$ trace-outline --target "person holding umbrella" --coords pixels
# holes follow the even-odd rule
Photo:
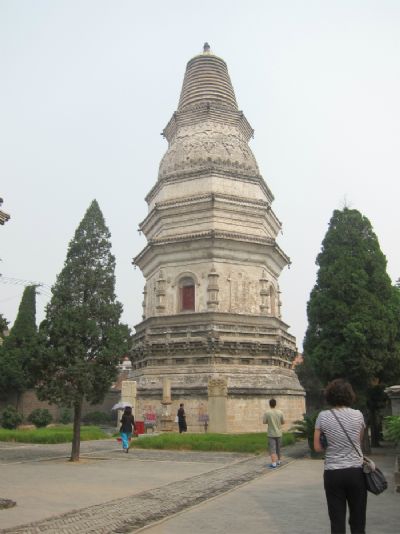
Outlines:
[[[132,434],[135,429],[135,422],[134,417],[132,413],[132,407],[126,406],[120,421],[121,423],[120,432],[122,443],[123,450],[127,453],[129,452],[129,439],[131,438]]]

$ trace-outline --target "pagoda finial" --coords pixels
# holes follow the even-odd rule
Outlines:
[[[203,46],[203,53],[210,53],[210,46],[208,42],[205,42]]]

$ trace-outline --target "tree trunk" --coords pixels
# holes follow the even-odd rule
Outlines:
[[[370,420],[371,434],[371,443],[372,447],[378,447],[380,446],[379,439],[380,441],[381,427],[379,414],[380,413],[376,411],[372,411],[371,414]]]
[[[363,453],[368,455],[369,454],[371,453],[371,448],[369,436],[369,428],[368,425],[365,429],[363,436],[363,439],[361,444],[362,450]]]
[[[82,400],[75,402],[74,407],[74,412],[73,433],[72,448],[70,460],[74,462],[79,461],[80,451],[80,434],[81,420],[82,404]]]

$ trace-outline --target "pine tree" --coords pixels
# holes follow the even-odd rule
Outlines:
[[[80,444],[80,428],[82,405],[84,399],[93,404],[103,400],[117,374],[117,364],[120,358],[127,350],[128,328],[119,322],[123,306],[116,299],[114,290],[115,284],[115,259],[111,252],[110,235],[97,201],[93,200],[69,245],[65,263],[52,289],[52,298],[46,309],[46,318],[40,328],[43,349],[37,363],[35,372],[38,397],[74,409],[74,430],[71,457],[72,461],[79,460]]]
[[[399,328],[400,306],[399,290],[393,286],[386,270],[386,259],[380,249],[378,240],[368,219],[357,210],[345,208],[334,212],[316,262],[319,267],[316,284],[311,293],[307,308],[308,326],[304,343],[304,356],[310,360],[316,373],[324,383],[340,376],[348,379],[357,393],[359,405],[364,411],[369,411],[370,420],[374,420],[380,404],[373,402],[373,388],[395,383],[400,376]]]
[[[1,397],[5,398],[11,394],[19,394],[31,385],[31,380],[30,369],[32,361],[36,356],[37,352],[36,301],[36,286],[27,286],[24,290],[17,316],[8,336],[4,338],[0,350],[0,393]]]

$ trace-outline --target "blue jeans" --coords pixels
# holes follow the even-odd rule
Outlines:
[[[121,437],[122,441],[122,445],[123,449],[128,449],[129,447],[129,437],[130,439],[132,434],[131,432],[127,433],[123,432],[120,432]]]

